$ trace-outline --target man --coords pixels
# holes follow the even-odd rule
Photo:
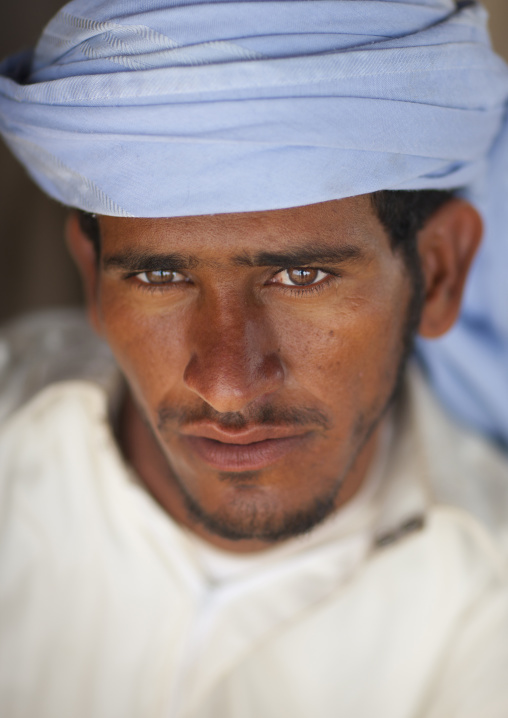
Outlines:
[[[5,64],[0,109],[5,139],[45,189],[71,207],[67,240],[84,280],[90,323],[112,351],[114,363],[78,320],[26,321],[5,331],[6,420],[0,438],[2,529],[0,706],[6,716],[193,716],[276,716],[505,717],[508,707],[507,462],[497,450],[452,422],[437,405],[417,368],[407,362],[415,332],[428,339],[444,335],[458,315],[464,283],[483,230],[479,210],[449,190],[478,188],[488,151],[499,135],[508,91],[506,69],[488,50],[479,7],[448,2],[129,3],[76,1],[66,6],[47,27],[34,56],[22,56]]]

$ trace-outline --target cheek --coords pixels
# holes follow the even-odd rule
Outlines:
[[[183,374],[186,354],[185,330],[185,322],[182,311],[176,310],[167,313],[145,311],[133,302],[127,301],[111,292],[103,294],[101,304],[101,318],[102,332],[128,382],[138,399],[146,408],[158,404],[160,398],[172,388]]]
[[[351,299],[320,309],[305,316],[286,313],[281,326],[281,351],[290,376],[296,384],[336,411],[339,402],[344,408],[349,408],[375,401],[391,390],[396,377],[402,350],[405,316],[400,310],[407,304],[406,291],[388,296],[380,297],[375,302],[362,299]]]

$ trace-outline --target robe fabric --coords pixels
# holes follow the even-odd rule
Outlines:
[[[120,454],[112,434],[111,414],[118,399],[118,373],[103,347],[88,334],[84,320],[66,313],[27,320],[8,329],[0,339],[4,385],[14,389],[1,404],[4,417],[0,437],[0,715],[12,718],[256,718],[353,716],[360,718],[505,718],[508,711],[508,481],[508,463],[492,446],[456,427],[436,404],[415,366],[409,368],[404,396],[387,422],[383,445],[363,489],[345,508],[309,534],[257,555],[240,557],[206,546],[171,520],[147,493]]]

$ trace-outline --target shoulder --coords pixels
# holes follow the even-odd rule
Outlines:
[[[487,542],[491,540],[508,558],[508,456],[492,443],[453,420],[440,405],[428,386],[424,377],[412,366],[409,373],[409,419],[416,435],[415,448],[422,478],[432,511],[446,514],[456,524],[462,524],[464,529],[483,537]]]
[[[84,313],[78,310],[57,310],[31,314],[4,327],[0,332],[0,502],[3,507],[0,518],[0,528],[23,517],[31,516],[26,525],[39,525],[46,517],[48,525],[55,523],[55,507],[85,487],[87,495],[94,490],[94,482],[89,479],[97,476],[99,457],[116,456],[110,421],[110,411],[119,395],[121,377],[107,346],[96,337],[88,325]]]
[[[97,339],[87,324],[84,314],[77,310],[60,310],[34,313],[4,327],[0,332],[0,477],[0,533],[17,537],[20,532],[24,537],[45,531],[44,526],[56,531],[69,511],[69,496],[92,496],[98,474],[99,457],[116,456],[109,420],[110,403],[117,398],[120,385],[120,376],[107,347]],[[78,517],[82,507],[74,513]]]
[[[6,419],[46,387],[58,382],[76,379],[90,380],[108,389],[118,374],[109,349],[91,330],[82,311],[78,309],[60,309],[36,312],[11,322],[0,328],[0,423]]]

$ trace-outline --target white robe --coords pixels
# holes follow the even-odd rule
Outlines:
[[[116,446],[107,412],[117,372],[77,319],[63,316],[6,330],[2,344],[5,419],[0,434],[0,717],[5,718],[343,718],[506,718],[508,714],[508,463],[495,449],[451,423],[439,408],[416,369],[409,369],[405,399],[393,414],[392,430],[363,490],[351,503],[310,534],[253,557],[238,558],[206,546],[171,520],[142,487]],[[68,344],[71,360],[64,360]]]

